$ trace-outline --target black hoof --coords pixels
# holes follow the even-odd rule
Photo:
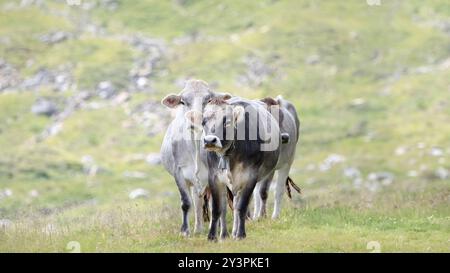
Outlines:
[[[213,242],[217,242],[217,236],[210,234],[208,234],[208,241]]]

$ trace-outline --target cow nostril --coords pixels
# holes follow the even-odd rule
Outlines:
[[[217,142],[217,137],[211,136],[206,136],[204,139],[204,143],[207,144],[214,144],[214,146]]]

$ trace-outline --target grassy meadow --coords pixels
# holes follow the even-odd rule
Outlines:
[[[238,1],[153,0],[133,1],[81,0],[79,5],[68,4],[78,1],[24,1],[0,0],[0,252],[368,252],[450,252],[450,3],[445,0],[420,1],[381,0],[379,5],[368,5],[375,1],[358,0],[340,1],[286,0]],[[181,213],[178,190],[172,178],[157,161],[160,145],[172,113],[158,103],[167,93],[177,93],[189,77],[203,79],[217,90],[251,98],[280,95],[296,104],[302,125],[300,140],[291,176],[304,192],[300,195],[293,193],[293,200],[284,199],[281,218],[248,222],[246,240],[211,243],[206,240],[206,232],[186,238],[180,236]],[[35,107],[43,100],[54,107],[53,113],[38,112]],[[141,198],[131,198],[136,191],[144,192]],[[273,198],[271,192],[269,214]]]

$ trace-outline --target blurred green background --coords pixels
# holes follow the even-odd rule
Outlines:
[[[371,252],[371,240],[385,252],[450,252],[450,2],[446,0],[417,1],[383,0],[315,1],[311,0],[213,1],[176,0],[157,1],[74,0],[68,1],[0,0],[0,252],[68,252],[71,240],[78,242],[83,252],[135,251],[192,252],[238,251],[315,252]],[[250,98],[282,95],[297,106],[302,124],[300,142],[291,175],[304,192],[289,201],[285,199],[281,220],[266,219],[249,224],[245,242],[228,240],[219,244],[208,243],[204,234],[185,239],[178,236],[181,217],[179,195],[173,180],[159,163],[159,147],[172,113],[158,103],[168,93],[181,91],[186,79],[202,78],[215,89]]]

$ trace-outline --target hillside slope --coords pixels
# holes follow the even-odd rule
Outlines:
[[[209,251],[339,251],[368,251],[367,242],[378,241],[383,251],[449,251],[450,221],[450,5],[446,0],[426,1],[382,1],[380,6],[370,6],[364,0],[338,1],[237,1],[134,1],[86,0],[79,6],[68,5],[66,1],[22,1],[0,0],[0,251],[65,251],[70,240],[80,242],[82,251]],[[303,126],[292,176],[304,193],[285,201],[281,219],[277,221],[267,219],[249,224],[246,241],[241,242],[225,241],[220,247],[207,243],[205,234],[186,239],[179,237],[179,196],[174,182],[158,163],[159,147],[171,113],[158,103],[165,94],[179,91],[188,77],[207,80],[215,89],[251,98],[282,95],[297,106]],[[143,198],[131,199],[130,193],[143,193]]]

